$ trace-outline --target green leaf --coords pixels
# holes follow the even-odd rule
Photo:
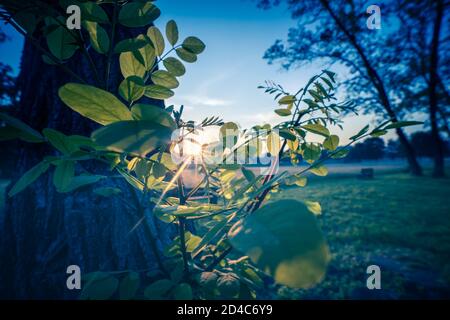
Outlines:
[[[225,298],[234,298],[239,294],[240,288],[240,283],[237,275],[233,273],[229,273],[222,275],[217,281],[217,288],[224,299]]]
[[[179,82],[177,80],[172,74],[167,71],[163,70],[158,70],[154,72],[153,72],[151,76],[152,81],[154,84],[162,86],[169,89],[173,89],[178,87],[179,86]]]
[[[267,136],[267,151],[272,155],[278,155],[279,152],[281,147],[280,144],[280,136],[276,133],[273,131],[271,131]]]
[[[54,56],[60,60],[65,60],[71,58],[79,47],[75,44],[75,40],[70,33],[70,31],[63,27],[59,26],[57,28],[48,34],[46,38],[48,47],[50,51]]]
[[[288,109],[276,109],[275,112],[277,114],[280,116],[290,116],[292,114],[290,110]]]
[[[295,102],[296,100],[295,96],[289,95],[283,97],[277,102],[280,104],[289,105]]]
[[[153,163],[152,168],[152,175],[157,179],[165,176],[167,170],[165,166],[159,163]]]
[[[100,23],[109,23],[109,19],[105,11],[99,5],[94,2],[78,2],[77,5],[79,5],[81,10],[81,15],[83,20],[95,22]]]
[[[302,128],[306,130],[315,134],[321,135],[325,137],[331,136],[330,135],[330,133],[328,129],[322,125],[317,123],[315,124],[307,124],[302,126]]]
[[[322,210],[321,206],[319,202],[308,201],[304,201],[304,202],[307,207],[309,211],[316,215],[320,215],[322,214]]]
[[[119,87],[119,93],[121,97],[125,100],[130,103],[138,100],[144,95],[145,91],[145,84],[141,77],[134,76],[130,76],[122,81]]]
[[[186,70],[183,64],[177,59],[173,57],[169,57],[165,59],[164,58],[163,63],[164,65],[167,70],[168,71],[173,75],[179,77],[179,76],[183,76],[185,74]]]
[[[297,177],[296,181],[295,182],[296,185],[302,187],[306,186],[307,180],[307,178],[305,177]]]
[[[23,140],[27,142],[37,143],[45,141],[44,137],[38,132],[20,120],[4,113],[0,113],[0,120],[4,121],[6,125],[15,129],[14,135]],[[1,138],[1,133],[0,136]]]
[[[170,138],[172,130],[170,128],[148,120],[144,120],[142,121],[122,121],[110,124],[93,132],[92,139],[100,146],[102,146],[111,151],[136,155],[144,155],[168,142]]]
[[[251,170],[244,167],[242,167],[241,170],[244,176],[248,182],[250,182],[254,181],[255,177],[256,177],[255,174]]]
[[[144,187],[144,185],[141,181],[137,179],[133,176],[124,170],[118,169],[119,174],[120,174],[124,177],[127,182],[135,188],[141,191],[143,191]]]
[[[423,124],[423,122],[415,121],[398,121],[400,122],[396,122],[392,123],[384,128],[384,130],[399,128],[409,126],[418,125]]]
[[[228,222],[228,220],[227,219],[223,219],[223,220],[217,223],[204,235],[202,239],[198,244],[196,248],[192,251],[192,258],[194,258],[203,251],[204,248],[217,236],[224,230]]]
[[[370,134],[371,137],[379,137],[384,135],[388,133],[388,131],[386,130],[374,130],[376,131],[372,131]]]
[[[146,35],[141,34],[136,38],[140,40],[144,40],[148,43],[145,46],[139,49],[138,50],[144,61],[144,66],[147,71],[151,69],[154,65],[156,61],[156,57],[155,50]],[[135,54],[136,56],[136,52],[132,52]]]
[[[312,163],[320,158],[321,152],[321,148],[318,146],[312,143],[306,143],[302,145],[303,153],[302,151],[302,155],[304,160],[309,163]]]
[[[328,137],[327,137],[323,143],[323,147],[328,150],[331,151],[335,151],[339,144],[339,137],[336,135],[332,135]]]
[[[166,294],[174,285],[174,283],[170,280],[166,279],[162,279],[155,282],[150,285],[144,290],[144,294],[146,298],[153,299],[161,299],[165,293]]]
[[[175,283],[179,283],[183,277],[184,273],[184,265],[182,261],[178,261],[174,267],[170,270],[170,276],[171,280]],[[174,250],[176,245],[179,249],[179,245],[177,243],[173,248]]]
[[[119,59],[121,72],[124,78],[127,78],[131,76],[137,76],[141,78],[143,78],[145,74],[146,70],[146,67],[139,62],[139,61],[132,52],[124,52],[120,54]],[[139,49],[142,50],[144,49]]]
[[[170,44],[173,46],[177,43],[179,37],[177,24],[176,23],[174,20],[171,20],[167,22],[166,27],[166,36]]]
[[[41,175],[47,171],[49,167],[49,163],[45,161],[42,161],[26,172],[16,183],[9,192],[8,194],[11,198],[12,197],[22,191],[31,184],[38,179]]]
[[[310,108],[312,109],[319,108],[319,105],[315,102],[313,100],[309,99],[305,98],[307,99],[303,99],[303,102],[307,104],[309,107]]]
[[[63,102],[75,111],[88,118],[100,124],[105,125],[122,120],[132,120],[131,113],[127,107],[119,101],[120,100],[110,93],[92,86],[73,83],[69,83],[59,88],[59,96]]]
[[[59,190],[59,192],[64,192],[66,193],[71,192],[79,188],[87,186],[91,184],[97,183],[99,181],[105,178],[105,176],[97,175],[90,175],[86,174],[84,175],[76,176],[72,179],[70,184],[64,189]]]
[[[161,13],[159,9],[155,5],[148,1],[142,2],[137,1],[135,2],[129,2],[123,6],[119,13],[119,22],[123,25],[127,27],[143,27],[150,24],[154,21],[159,17]]]
[[[55,66],[56,65],[58,64],[47,55],[43,54],[41,57],[44,63]]]
[[[291,141],[297,141],[297,138],[295,134],[290,130],[286,128],[284,128],[279,131],[279,135],[284,138]]]
[[[109,37],[105,29],[95,22],[83,21],[84,28],[88,31],[90,38],[90,42],[94,50],[100,54],[104,54],[108,53],[110,46],[110,42]]]
[[[234,248],[249,256],[256,265],[274,278],[277,283],[296,288],[307,288],[319,283],[324,276],[330,257],[329,251],[324,238],[315,217],[302,202],[291,200],[281,200],[267,204],[248,217],[240,224],[234,227],[229,233],[230,241]]]
[[[305,186],[307,182],[307,178],[305,177],[299,176],[297,175],[293,175],[288,177],[284,181],[287,186],[297,185],[298,186],[303,187]]]
[[[333,83],[335,83],[335,75],[337,75],[333,72],[326,70],[322,71],[328,76]]]
[[[129,52],[137,50],[142,48],[149,44],[148,43],[144,38],[129,38],[131,39],[126,39],[121,41],[117,43],[114,49],[115,54],[116,53]]]
[[[180,283],[174,290],[174,298],[177,300],[192,300],[193,297],[192,292],[191,286],[187,283]]]
[[[347,156],[349,152],[349,149],[345,148],[342,148],[337,151],[332,155],[331,156],[332,159],[338,159],[343,158]]]
[[[233,122],[225,122],[221,127],[219,131],[220,135],[222,139],[222,144],[230,148],[236,145],[240,135],[239,128],[237,124]]]
[[[355,140],[362,136],[366,133],[367,133],[369,129],[369,125],[366,125],[365,127],[360,130],[357,134],[351,137],[350,136],[350,140]]]
[[[318,176],[326,176],[328,173],[328,169],[325,167],[321,165],[317,165],[313,167],[312,167],[309,171],[314,174]]]
[[[205,45],[200,39],[196,37],[190,36],[185,39],[182,44],[182,48],[183,48],[190,52],[195,54],[199,54],[203,52],[204,51],[206,46]]]
[[[145,96],[150,98],[162,100],[167,99],[173,96],[174,94],[175,93],[171,90],[162,86],[158,85],[150,85],[146,87],[145,92]]]
[[[160,154],[156,154],[149,158],[155,161],[159,161],[159,163],[165,166],[167,170],[172,171],[176,171],[178,168],[178,166],[173,162],[172,157],[169,153],[163,153],[161,157],[162,158],[159,158]]]
[[[75,169],[75,165],[74,161],[66,160],[61,160],[56,167],[53,177],[53,182],[58,192],[62,191],[68,188],[74,176]]]
[[[214,290],[216,287],[218,276],[213,272],[202,272],[199,278],[199,282],[202,288],[206,289],[207,290]]]
[[[186,62],[191,63],[198,61],[197,60],[197,55],[183,48],[177,48],[176,51],[176,53],[180,59]]]
[[[121,300],[129,300],[135,297],[137,291],[139,287],[140,279],[139,274],[136,272],[129,272],[122,280],[120,283],[119,290],[119,296]]]
[[[164,39],[161,32],[157,27],[153,26],[148,29],[147,34],[153,44],[153,45],[155,49],[155,53],[158,57],[162,55],[164,51],[165,45]]]
[[[195,248],[199,245],[202,239],[202,238],[199,237],[192,234],[186,242],[186,252],[191,253],[193,252]]]
[[[109,187],[101,187],[103,188],[98,188],[94,189],[94,193],[100,196],[107,197],[114,196],[112,195],[117,195],[121,193],[121,191],[119,188]]]
[[[53,129],[46,128],[43,131],[44,136],[49,140],[50,144],[58,150],[65,155],[69,155],[75,151],[79,149],[70,141],[69,137],[58,131]]]
[[[332,83],[325,77],[320,77],[327,85],[330,89],[333,89],[334,88]]]
[[[5,126],[0,126],[0,141],[5,141],[17,139],[19,138],[21,132],[17,129],[7,125]]]
[[[106,300],[112,297],[118,288],[119,282],[115,277],[111,276],[104,277],[99,277],[90,281],[85,285],[81,294],[80,298],[84,299],[99,300]]]
[[[89,137],[77,135],[70,135],[72,136],[67,136],[67,139],[71,145],[72,145],[78,149],[82,146],[85,147],[95,148],[95,144],[93,142]]]

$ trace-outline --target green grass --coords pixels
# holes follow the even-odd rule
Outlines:
[[[303,188],[294,187],[288,188],[279,193],[272,195],[272,199],[285,198],[320,201],[323,212],[319,219],[333,255],[326,277],[320,284],[310,290],[289,290],[285,288],[279,290],[279,297],[284,298],[317,298],[322,299],[375,298],[435,298],[450,297],[450,179],[433,179],[429,177],[416,178],[404,173],[382,172],[376,170],[374,180],[359,180],[355,174],[334,174],[327,177],[310,177],[307,186]],[[366,290],[366,267],[371,264],[378,264],[381,268],[382,290],[375,292]],[[6,181],[0,179],[0,215],[4,205]]]
[[[416,178],[404,173],[385,173],[378,175],[376,171],[374,180],[362,180],[353,175],[323,177],[312,177],[305,188],[293,187],[272,196],[276,199],[285,198],[319,201],[322,207],[321,223],[328,240],[333,256],[327,276],[322,283],[310,290],[293,291],[287,290],[279,293],[286,298],[368,298],[374,297],[389,298],[441,298],[450,294],[450,179],[433,179],[429,177]],[[365,289],[367,276],[366,267],[371,264],[378,264],[381,268],[382,290],[375,293]]]

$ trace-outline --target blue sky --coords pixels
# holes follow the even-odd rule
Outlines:
[[[187,65],[187,72],[180,80],[180,86],[175,91],[175,95],[167,104],[185,105],[185,117],[192,120],[201,120],[208,116],[219,115],[226,121],[234,121],[245,127],[266,123],[275,123],[281,119],[273,111],[276,106],[272,98],[256,87],[266,80],[273,80],[283,85],[286,89],[294,91],[303,86],[311,76],[320,71],[322,66],[315,64],[295,70],[284,71],[277,65],[268,65],[262,57],[266,49],[277,39],[285,39],[289,27],[295,26],[295,21],[290,18],[290,13],[282,6],[267,10],[258,9],[254,0],[229,0],[225,1],[199,0],[159,0],[155,2],[163,13],[155,24],[162,29],[168,20],[173,19],[178,23],[181,38],[192,35],[199,37],[205,42],[207,47],[196,63]],[[0,45],[0,60],[11,65],[17,69],[20,59],[22,39],[6,26],[6,31],[11,35],[12,41]],[[342,143],[366,124],[373,121],[374,117],[367,116],[345,118],[343,133],[337,127],[331,130],[341,136]],[[341,78],[345,76],[341,73]]]
[[[227,1],[189,0],[180,1],[158,0],[157,4],[163,13],[156,23],[161,29],[169,19],[174,19],[178,23],[181,36],[196,35],[206,43],[207,48],[196,63],[189,65],[186,75],[181,78],[180,87],[176,89],[176,95],[168,102],[176,105],[184,104],[187,109],[185,115],[194,120],[200,120],[208,116],[219,114],[227,121],[234,121],[247,128],[260,123],[276,123],[282,119],[273,112],[277,104],[257,86],[268,80],[273,80],[287,89],[295,92],[307,82],[309,78],[321,70],[321,66],[316,64],[300,69],[287,71],[283,70],[277,65],[269,65],[262,58],[265,50],[271,46],[276,39],[285,39],[289,27],[295,26],[296,22],[291,19],[289,11],[283,6],[276,7],[269,10],[258,9],[254,0],[231,0]],[[344,141],[371,120],[370,115],[358,118],[354,117],[347,118],[345,122],[348,129],[341,133],[339,128],[334,128]]]

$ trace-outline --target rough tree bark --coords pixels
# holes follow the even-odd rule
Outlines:
[[[442,140],[439,132],[437,115],[438,111],[438,101],[437,97],[438,75],[437,73],[439,56],[438,57],[439,47],[439,41],[444,8],[444,2],[441,0],[435,2],[436,10],[436,16],[434,24],[430,58],[429,77],[429,108],[431,128],[431,132],[435,147],[434,156],[434,162],[433,177],[442,177],[445,175],[444,168],[444,149]]]
[[[117,198],[102,198],[92,193],[93,187],[86,187],[70,194],[58,194],[52,184],[52,169],[30,187],[15,197],[8,200],[5,213],[0,219],[0,297],[17,299],[32,298],[76,298],[80,292],[66,290],[66,267],[72,264],[80,265],[82,273],[100,270],[107,271],[133,269],[157,269],[157,263],[151,247],[149,232],[155,233],[166,226],[153,220],[151,214],[134,232],[128,233],[140,217]],[[21,93],[20,105],[15,115],[38,131],[48,127],[59,130],[66,134],[76,134],[89,135],[98,125],[74,112],[62,103],[57,94],[58,88],[65,83],[75,80],[55,66],[49,66],[42,61],[41,53],[27,40],[24,46],[18,83]],[[53,151],[43,144],[33,144],[19,143],[19,155],[12,170],[15,180]],[[78,52],[66,65],[94,84],[93,77],[86,58]],[[121,180],[106,183],[121,188],[127,202],[137,198],[134,190]],[[122,78],[116,55],[111,70],[111,88],[117,88]],[[90,51],[101,74],[105,74],[104,57]],[[107,173],[108,169],[99,164],[86,167],[92,173]],[[167,235],[163,233],[156,235],[158,248],[169,241]],[[131,37],[130,32],[119,27],[117,31],[118,40]]]

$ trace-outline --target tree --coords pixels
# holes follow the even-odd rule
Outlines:
[[[270,63],[280,61],[284,68],[298,67],[315,60],[326,61],[332,63],[338,63],[347,67],[349,71],[349,78],[343,83],[349,96],[366,112],[375,112],[395,121],[399,121],[389,84],[386,75],[388,66],[379,58],[384,49],[383,45],[385,34],[375,30],[367,30],[366,25],[366,1],[331,2],[326,0],[310,0],[306,1],[288,0],[287,3],[294,19],[298,19],[298,27],[289,29],[288,40],[284,43],[278,39],[273,46],[267,50],[264,56]],[[415,175],[421,175],[422,171],[410,142],[402,129],[397,127],[396,132],[403,146],[409,165],[411,173]],[[278,4],[282,1],[259,0],[259,5],[264,8],[268,8],[273,4]],[[383,11],[383,15],[389,14],[390,7],[385,7]]]
[[[94,187],[87,186],[72,194],[58,194],[52,184],[53,176],[47,173],[34,189],[8,200],[6,211],[0,223],[1,230],[0,260],[4,262],[0,267],[0,294],[7,298],[60,298],[78,294],[64,289],[66,267],[76,262],[84,272],[99,270],[116,270],[124,267],[158,269],[146,228],[167,227],[148,219],[134,232],[128,233],[139,219],[128,206],[119,200],[100,201],[102,197],[93,193]],[[98,124],[74,112],[62,103],[57,92],[59,87],[69,82],[79,80],[68,70],[75,70],[84,77],[87,82],[93,84],[97,83],[92,63],[103,81],[107,68],[111,70],[108,85],[117,89],[121,80],[118,58],[112,59],[109,68],[102,57],[90,46],[85,48],[93,58],[92,62],[82,50],[77,50],[71,60],[61,66],[45,63],[42,58],[43,52],[47,45],[41,31],[20,28],[27,37],[24,45],[17,85],[21,93],[19,104],[14,110],[15,116],[39,131],[48,127],[70,134],[86,135],[98,128]],[[50,152],[49,148],[44,145],[19,142],[18,155],[13,168],[4,168],[12,174],[15,181]],[[21,2],[11,1],[13,6],[32,4],[31,9],[53,12],[58,9],[58,15],[66,16],[65,9],[59,6],[56,1],[39,1]],[[146,30],[125,28],[121,25],[116,25],[114,34],[116,43]],[[103,186],[120,188],[127,198],[134,201],[139,195],[125,183],[109,183]],[[84,168],[87,172],[109,172],[108,166],[91,164]],[[104,4],[105,9],[110,17],[114,14],[113,4]],[[158,241],[159,249],[169,235],[162,232]],[[163,106],[161,101],[152,100],[152,104]],[[30,22],[38,13],[27,17]],[[8,14],[2,12],[4,18],[8,19]],[[112,36],[112,29],[108,28],[108,34]]]
[[[436,142],[433,137],[433,134],[430,132],[419,131],[412,134],[411,136],[411,140],[414,147],[418,156],[425,157],[434,158],[436,148],[435,144]],[[448,154],[448,145],[443,144],[443,155]]]
[[[386,147],[385,152],[387,157],[393,159],[401,157],[404,157],[403,151],[401,148],[401,146],[398,140],[390,139],[389,139],[386,145]],[[412,144],[414,145],[414,143],[412,140]]]
[[[25,173],[15,180],[8,194],[22,202],[11,201],[3,226],[2,258],[14,262],[1,266],[2,290],[7,297],[63,297],[67,294],[63,287],[66,267],[77,263],[84,271],[84,286],[80,298],[103,299],[114,297],[129,299],[137,297],[187,299],[198,298],[253,298],[263,282],[258,273],[263,271],[277,283],[295,288],[307,288],[322,280],[330,257],[327,244],[316,219],[321,210],[318,203],[283,200],[266,203],[269,194],[283,184],[305,186],[307,171],[322,177],[328,173],[322,162],[327,159],[344,157],[348,146],[370,136],[376,137],[391,129],[418,123],[386,121],[371,130],[369,124],[351,137],[352,143],[338,149],[339,137],[330,133],[327,125],[338,124],[338,115],[352,105],[335,98],[335,74],[325,69],[294,93],[287,92],[279,85],[268,82],[262,87],[277,100],[277,115],[291,118],[274,126],[255,126],[239,133],[238,125],[211,117],[197,124],[184,118],[183,108],[157,106],[150,98],[162,101],[173,95],[185,68],[181,61],[193,63],[205,49],[205,44],[193,35],[180,42],[177,24],[172,20],[167,22],[164,36],[157,27],[151,26],[143,33],[135,33],[159,16],[159,10],[150,0],[128,2],[76,2],[84,11],[83,31],[71,31],[57,15],[61,7],[37,1],[38,7],[22,7],[13,0],[0,15],[45,55],[41,58],[45,63],[59,67],[68,74],[63,84],[40,68],[40,85],[24,92],[20,101],[27,101],[17,113],[27,122],[2,112],[0,118],[7,124],[1,138],[18,139],[35,144],[31,154],[21,149],[21,162],[33,159]],[[246,168],[234,155],[251,148],[253,154],[260,156],[273,155],[268,173],[257,175]],[[26,124],[34,121],[22,110],[29,106],[43,106],[31,96],[33,91],[41,99],[52,104],[45,115],[39,110],[33,110],[40,120],[55,127],[42,129],[42,123]],[[187,188],[182,173],[193,159],[198,159],[196,170],[204,175],[198,185]],[[277,172],[279,158],[289,157],[294,165],[301,159],[310,165],[294,174],[287,171]],[[208,126],[216,126],[220,133],[219,142],[201,143],[194,139]],[[176,162],[176,150],[185,141],[199,145]],[[56,102],[57,95],[72,112],[66,116]],[[217,162],[207,163],[204,158],[211,155],[210,148],[219,151],[211,156]],[[75,62],[85,61],[86,69],[74,70]],[[310,142],[311,134],[323,136],[323,142]],[[35,65],[27,65],[21,72],[32,71]],[[276,241],[265,241],[268,231]],[[45,98],[41,92],[44,88],[51,90]],[[20,18],[25,11],[28,15],[25,22]],[[52,86],[46,88],[45,81],[52,81]],[[85,127],[89,135],[79,134]],[[58,193],[47,189],[52,184]],[[121,33],[117,23],[125,27]],[[94,196],[108,198],[102,201]]]
[[[450,103],[450,96],[447,91],[449,59],[446,53],[450,49],[449,45],[448,30],[441,23],[448,18],[446,12],[447,5],[442,1],[394,1],[391,5],[393,9],[393,15],[399,19],[401,26],[397,32],[393,33],[388,42],[388,49],[384,51],[384,58],[388,64],[397,66],[391,69],[391,77],[397,80],[397,94],[400,101],[397,110],[404,113],[418,111],[428,113],[434,148],[434,165],[433,176],[440,177],[444,175],[444,145],[441,133],[449,132],[448,125],[448,107]]]
[[[366,139],[362,142],[355,144],[349,153],[349,159],[352,159],[360,161],[363,160],[378,160],[384,157],[385,145],[383,139],[375,137]]]

